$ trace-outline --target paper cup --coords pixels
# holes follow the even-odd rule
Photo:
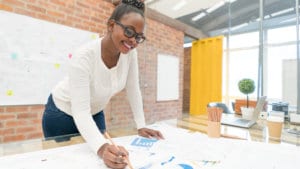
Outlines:
[[[269,138],[272,139],[280,140],[281,136],[283,123],[284,119],[282,117],[276,116],[269,116],[267,119],[267,124],[268,128]]]
[[[221,126],[220,122],[208,121],[207,133],[208,137],[215,138],[221,137],[220,136]]]

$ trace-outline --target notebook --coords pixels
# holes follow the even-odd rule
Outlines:
[[[264,105],[266,101],[266,96],[261,96],[258,101],[253,113],[253,116],[251,120],[242,119],[241,117],[231,116],[223,116],[221,122],[221,124],[235,126],[237,127],[248,128],[252,127],[256,122],[258,118],[259,114],[263,109]]]

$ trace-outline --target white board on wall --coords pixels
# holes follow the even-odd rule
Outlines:
[[[288,105],[296,106],[297,104],[297,93],[296,95],[297,87],[297,59],[291,59],[287,60],[283,60],[282,65],[282,98],[284,102],[288,102],[290,104]]]
[[[158,54],[157,63],[157,101],[179,100],[179,58],[175,56],[160,54]]]
[[[48,97],[52,89],[59,81],[63,79],[67,72],[68,63],[72,58],[72,52],[77,48],[87,42],[97,38],[98,34],[53,23],[37,19],[0,10],[0,74],[0,105],[20,105],[45,104]]]

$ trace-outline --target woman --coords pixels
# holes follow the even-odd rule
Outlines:
[[[98,156],[102,158],[104,162],[108,167],[115,168],[126,168],[126,160],[128,153],[122,146],[116,147],[107,143],[103,135],[106,129],[104,113],[103,111],[111,97],[125,88],[134,117],[139,135],[146,137],[153,137],[159,139],[163,138],[162,134],[158,131],[150,129],[144,127],[145,123],[141,93],[139,87],[138,72],[137,53],[135,48],[146,39],[143,33],[145,24],[144,11],[144,3],[137,0],[123,0],[116,8],[109,19],[107,25],[108,25],[107,34],[102,38],[96,40],[82,47],[75,53],[71,63],[68,77],[58,84],[54,89],[49,97],[43,116],[43,130],[45,138],[55,136],[75,133],[79,132]]]

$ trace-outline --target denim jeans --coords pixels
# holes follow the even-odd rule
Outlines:
[[[79,132],[74,122],[74,121],[73,117],[69,115],[58,109],[54,103],[52,96],[53,95],[50,95],[47,103],[45,106],[45,110],[43,114],[42,121],[42,125],[44,136],[47,140],[47,138],[56,137],[56,141],[60,141],[67,140],[72,136],[75,135],[79,135]],[[92,116],[97,126],[101,133],[104,133],[106,129],[104,112],[100,110],[100,112]],[[58,137],[56,136],[65,136],[67,137]],[[69,137],[67,136],[65,135],[70,135]]]

